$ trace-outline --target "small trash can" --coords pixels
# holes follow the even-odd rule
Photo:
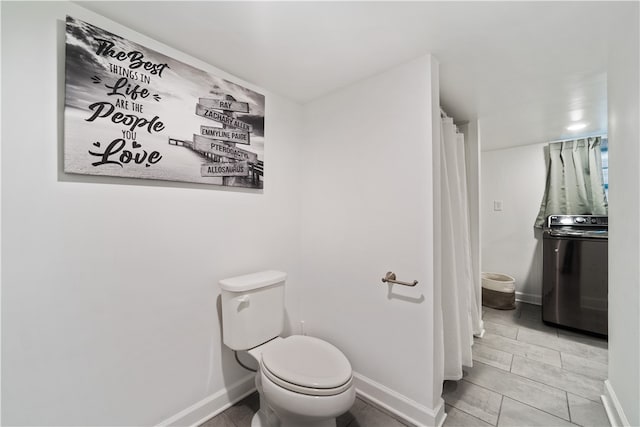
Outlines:
[[[482,272],[482,305],[485,306],[496,309],[505,310],[515,309],[515,279],[508,275],[500,273],[486,273]]]

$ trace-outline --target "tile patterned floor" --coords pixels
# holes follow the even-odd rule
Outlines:
[[[609,425],[600,397],[603,392],[603,382],[607,375],[608,341],[547,326],[541,320],[540,306],[520,303],[515,310],[504,311],[484,308],[485,337],[475,339],[473,350],[474,368],[465,368],[465,375],[461,381],[445,381],[443,394],[448,415],[444,426],[566,426],[603,427]]]
[[[484,338],[476,338],[473,349],[474,367],[465,369],[463,380],[445,382],[443,396],[445,400],[447,416],[444,427],[483,426],[511,427],[528,426],[566,426],[603,427],[609,425],[600,397],[603,391],[603,381],[607,376],[607,341],[543,325],[539,306],[519,303],[516,310],[503,311],[484,308],[483,317],[486,332]],[[337,418],[337,427],[401,427],[406,425],[386,413],[358,398],[351,410]],[[258,393],[254,393],[199,427],[249,427],[254,413],[259,409]]]

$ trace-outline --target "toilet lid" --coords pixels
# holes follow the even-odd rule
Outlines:
[[[262,355],[262,364],[272,374],[280,379],[292,384],[303,387],[317,389],[333,389],[344,385],[349,382],[352,376],[352,369],[348,360],[339,349],[325,341],[314,337],[294,335],[281,340],[278,344],[266,348]]]

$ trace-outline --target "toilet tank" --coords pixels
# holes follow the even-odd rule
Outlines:
[[[280,335],[284,326],[284,285],[287,274],[279,271],[265,271],[256,273],[220,280],[222,307],[223,343],[233,350],[244,350],[252,348]]]

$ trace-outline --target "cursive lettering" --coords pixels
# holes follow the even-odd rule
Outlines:
[[[115,106],[109,102],[104,101],[100,102],[96,102],[90,105],[89,108],[93,113],[91,117],[84,121],[92,122],[99,118],[110,118],[112,122],[117,124],[119,123],[127,127],[130,131],[134,131],[137,128],[145,128],[148,133],[159,132],[163,130],[165,126],[163,122],[159,120],[159,116],[155,116],[150,120],[131,114],[125,114],[121,112],[115,112]]]
[[[162,72],[166,69],[170,68],[167,63],[156,64],[151,61],[144,60],[144,54],[138,51],[133,51],[129,52],[119,51],[114,49],[115,43],[105,39],[97,38],[95,39],[99,44],[96,53],[99,56],[107,56],[120,61],[129,61],[128,68],[131,69],[136,69],[141,68],[153,75],[157,75],[158,77],[162,77]]]
[[[127,164],[133,161],[134,163],[139,164],[147,162],[146,166],[157,163],[162,159],[162,155],[156,151],[149,153],[145,150],[135,152],[125,149],[126,143],[124,139],[119,138],[113,140],[102,153],[98,152],[93,152],[89,150],[89,154],[100,158],[100,160],[92,163],[93,167],[109,164],[116,164],[122,168],[123,164]],[[141,144],[134,144],[137,148],[141,148]]]
[[[151,93],[145,88],[141,88],[140,85],[136,84],[132,87],[127,78],[126,77],[122,77],[117,80],[115,84],[111,86],[105,83],[105,87],[112,90],[106,93],[108,96],[115,95],[124,97],[129,96],[132,100],[136,100],[138,97],[143,98],[147,98]]]

